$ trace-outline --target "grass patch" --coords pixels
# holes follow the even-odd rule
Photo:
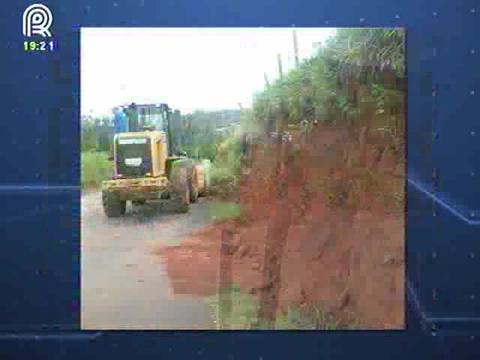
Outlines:
[[[258,301],[253,296],[241,292],[238,285],[231,285],[233,286],[221,290],[219,295],[212,296],[207,298],[206,301],[210,307],[218,329],[238,329],[243,330],[254,329],[257,323],[258,307],[259,306]]]
[[[91,188],[99,188],[102,181],[111,178],[113,170],[112,162],[108,160],[108,153],[106,152],[85,151],[81,153],[81,177],[82,189]]]
[[[213,218],[216,220],[224,220],[236,218],[241,215],[241,207],[239,204],[231,202],[212,202],[208,204],[208,210],[211,218]]]
[[[292,306],[294,307],[288,307],[287,313],[280,313],[277,315],[275,327],[277,329],[283,329],[320,330],[341,330],[350,328],[349,324],[343,322],[336,318],[331,314],[325,313],[318,305],[311,305],[313,306],[303,308]]]
[[[259,310],[259,302],[258,298],[252,295],[242,292],[238,285],[233,285],[227,288],[222,289],[219,295],[213,296],[206,299],[207,303],[210,307],[218,329],[237,329],[241,330],[256,329],[266,329],[262,320],[258,318]],[[288,307],[287,312],[278,312],[275,323],[275,330],[338,330],[352,329],[357,326],[350,316],[347,320],[339,320],[332,314],[328,314],[321,310],[320,306],[314,305],[307,307],[300,307],[293,305]]]

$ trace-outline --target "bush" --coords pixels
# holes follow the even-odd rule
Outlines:
[[[215,161],[212,165],[210,173],[210,190],[211,194],[226,195],[232,194],[238,191],[240,168],[240,140],[238,134],[233,134],[219,144],[217,154]]]
[[[81,155],[81,173],[82,189],[89,188],[99,188],[102,181],[111,178],[113,171],[113,166],[112,162],[108,160],[108,152],[83,151]]]

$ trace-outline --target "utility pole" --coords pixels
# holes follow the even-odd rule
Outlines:
[[[297,66],[299,65],[298,48],[297,34],[295,29],[294,28],[292,32],[293,38],[294,53],[295,61],[295,66]]]
[[[279,77],[282,78],[283,78],[282,63],[281,54],[278,54],[277,57],[278,61],[278,65]]]

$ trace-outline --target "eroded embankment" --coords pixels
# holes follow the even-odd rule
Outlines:
[[[241,182],[240,197],[243,212],[240,218],[210,225],[190,234],[179,246],[157,249],[163,259],[175,293],[201,294],[207,296],[217,293],[220,282],[225,282],[220,269],[231,268],[231,274],[227,280],[239,285],[242,290],[259,298],[267,317],[279,310],[284,311],[289,306],[307,307],[313,304],[336,317],[354,323],[356,327],[380,329],[404,327],[404,259],[403,158],[399,144],[389,144],[379,137],[358,130],[353,141],[351,132],[325,127],[316,130],[312,137],[312,144],[300,145],[296,138],[288,147],[259,145],[254,149],[250,174]],[[230,243],[222,251],[222,238]]]

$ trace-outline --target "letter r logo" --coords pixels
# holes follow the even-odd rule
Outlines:
[[[22,25],[23,25],[22,31],[24,36],[29,37],[33,35],[40,35],[44,37],[51,37],[52,35],[49,29],[52,24],[53,18],[52,14],[49,8],[42,4],[33,4],[28,6],[23,13]]]

